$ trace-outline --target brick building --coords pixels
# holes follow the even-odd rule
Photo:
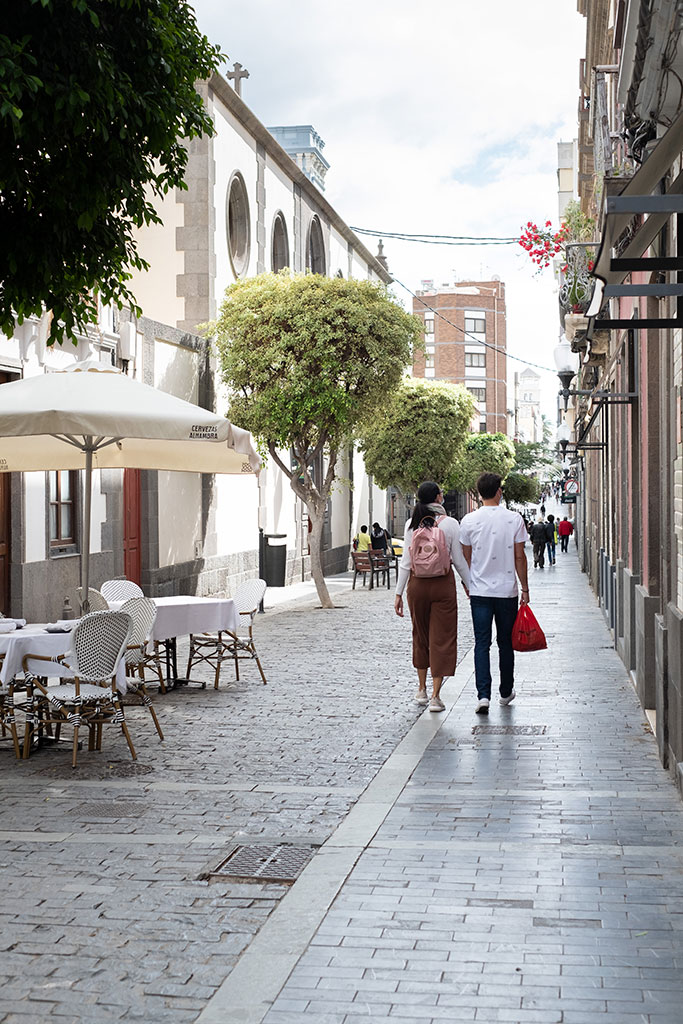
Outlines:
[[[478,410],[480,431],[507,433],[507,378],[505,286],[499,279],[481,282],[460,282],[435,288],[431,282],[425,282],[413,302],[413,312],[423,319],[425,330],[425,350],[416,354],[413,370],[413,376],[445,380],[465,385],[473,394]]]

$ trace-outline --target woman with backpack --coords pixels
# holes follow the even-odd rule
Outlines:
[[[403,594],[407,583],[407,598],[412,620],[413,642],[413,663],[418,675],[417,702],[435,712],[443,711],[445,707],[439,696],[443,678],[455,674],[457,649],[457,608],[456,585],[452,566],[456,567],[467,593],[469,588],[469,571],[460,542],[460,526],[456,519],[448,517],[443,506],[443,494],[437,483],[426,481],[420,485],[412,518],[406,526],[403,553],[400,564],[395,599],[395,613],[402,617],[404,613]],[[432,700],[427,697],[427,673],[432,670]]]

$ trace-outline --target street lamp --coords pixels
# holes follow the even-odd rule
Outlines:
[[[570,392],[570,386],[572,379],[578,371],[578,355],[572,352],[570,343],[564,335],[563,338],[558,345],[554,348],[553,355],[557,370],[562,386],[561,393],[564,399],[564,410],[567,411]]]
[[[556,434],[556,440],[561,448],[563,460],[566,460],[566,450],[571,438],[571,430],[567,423],[563,421],[558,427]]]

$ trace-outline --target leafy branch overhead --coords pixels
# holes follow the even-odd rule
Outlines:
[[[135,303],[128,286],[132,270],[148,268],[135,249],[134,229],[161,221],[151,201],[174,187],[184,188],[188,141],[214,129],[194,84],[217,69],[222,55],[198,30],[193,11],[184,0],[16,0],[0,34],[0,233],[5,242],[0,265],[0,329],[12,335],[15,313],[20,321],[47,308],[53,311],[52,341],[62,341],[96,317],[95,288],[105,303]]]

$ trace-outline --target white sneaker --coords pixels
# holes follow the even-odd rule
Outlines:
[[[418,689],[418,690],[415,696],[415,700],[419,705],[426,706],[429,704],[429,699],[426,690]]]
[[[516,696],[516,692],[514,688],[509,696],[505,697],[500,696],[499,701],[500,706],[506,706],[510,704],[514,700]]]
[[[488,714],[489,712],[490,701],[486,698],[483,698],[478,701],[478,703],[474,713],[481,714]]]
[[[441,712],[445,710],[445,706],[442,700],[438,697],[432,697],[429,703],[429,712]]]

